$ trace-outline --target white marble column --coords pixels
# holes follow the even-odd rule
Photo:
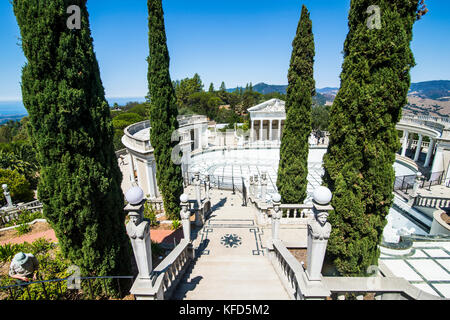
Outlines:
[[[195,173],[194,184],[196,192],[196,198],[198,206],[198,209],[196,210],[195,221],[195,225],[199,227],[203,226],[203,218],[201,214],[202,209],[201,190],[201,184],[199,172]]]
[[[147,165],[147,177],[148,189],[150,196],[150,198],[156,198],[157,196],[156,186],[155,179],[155,173],[153,169],[153,161],[149,160],[146,165]]]
[[[281,118],[278,122],[279,126],[278,127],[278,141],[281,142],[281,132],[282,122]]]
[[[430,137],[430,142],[426,159],[424,165],[424,167],[428,167],[430,166],[431,158],[434,150],[435,144],[435,140],[431,138]]]
[[[436,153],[435,154],[431,172],[433,173],[444,172],[445,170],[443,160],[444,162],[444,149],[438,144],[436,149]]]
[[[202,138],[202,130],[201,126],[198,130],[198,144],[199,144],[198,146],[201,151],[203,149]]]
[[[278,194],[274,194],[272,197],[273,208],[272,219],[272,239],[275,240],[279,239],[279,229],[280,221],[282,217],[282,211],[280,210],[281,200],[281,196]]]
[[[129,152],[130,157],[131,173],[131,177],[130,177],[133,184],[136,183],[135,175],[135,171],[134,158],[132,154],[130,153]]]
[[[190,212],[188,208],[189,204],[188,201],[188,197],[185,193],[180,196],[181,208],[180,216],[182,220],[183,231],[184,239],[188,240],[188,241],[192,240],[190,238]]]
[[[255,131],[255,121],[253,120],[251,120],[251,127],[250,136],[251,134],[250,141],[253,142],[254,142],[255,133],[254,129]]]
[[[404,132],[402,149],[401,156],[404,157],[406,156],[406,152],[408,144],[409,132],[405,130]]]
[[[130,238],[139,273],[137,279],[144,280],[150,280],[150,276],[152,271],[152,262],[150,230],[150,223],[143,219],[143,215],[144,205],[146,201],[144,198],[144,193],[142,189],[138,187],[133,187],[124,195],[128,203],[124,209],[130,219],[126,226],[127,233]]]
[[[309,219],[307,225],[308,229],[307,252],[307,266],[306,275],[310,281],[321,281],[321,273],[327,246],[328,240],[330,236],[332,227],[330,223],[327,221],[329,213],[333,208],[330,204],[332,197],[331,191],[324,187],[319,187],[315,189],[313,196],[313,207],[314,217]]]
[[[273,131],[272,127],[273,123],[273,120],[270,120],[270,124],[268,125],[270,125],[269,130],[269,141],[272,141],[273,139]]]
[[[419,134],[419,139],[417,143],[416,151],[414,159],[414,160],[416,163],[419,159],[421,148],[423,137],[423,135],[421,134]]]
[[[260,120],[260,135],[259,139],[260,141],[264,141],[263,136],[263,124],[264,120]]]

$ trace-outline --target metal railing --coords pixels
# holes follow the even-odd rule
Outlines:
[[[395,178],[394,185],[394,191],[400,190],[401,191],[407,191],[408,189],[413,187],[415,182],[416,176],[417,175],[406,175],[404,176],[400,176]]]
[[[402,191],[407,194],[409,190],[413,188],[415,183],[416,175],[406,175],[404,176],[399,176],[395,178],[394,185],[394,191]],[[429,191],[432,186],[441,185],[444,178],[444,172],[436,172],[428,174],[427,179],[423,179],[419,185],[420,189],[428,188]]]
[[[207,176],[209,179],[209,184],[208,186],[210,190],[214,189],[221,190],[225,190],[232,191],[235,195],[237,190],[242,197],[243,201],[242,205],[247,207],[247,189],[244,178],[241,176],[234,176],[233,174],[230,176],[223,175],[203,174],[200,173],[199,177],[206,193],[206,186]],[[185,186],[192,185],[193,180],[196,173],[188,171],[184,173],[184,178]]]

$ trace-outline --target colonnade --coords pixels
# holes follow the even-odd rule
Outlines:
[[[251,122],[250,138],[252,142],[257,141],[281,141],[283,123],[286,119],[252,119]],[[267,130],[264,129],[264,121],[268,121],[269,123],[268,127],[269,131],[269,136],[267,140]],[[256,139],[256,132],[255,124],[259,121],[259,132],[258,139]],[[278,124],[277,129],[276,127],[277,133],[274,140],[274,129],[273,127],[274,123]]]
[[[409,131],[405,130],[404,129],[402,148],[401,152],[401,156],[406,157],[406,153],[407,149],[412,147],[413,140],[414,139],[410,138],[410,134]],[[433,155],[436,144],[436,139],[430,137],[430,141],[429,143],[427,155],[424,163],[424,167],[426,168],[430,167],[431,161],[431,159]],[[418,133],[419,137],[417,144],[416,151],[413,159],[416,163],[419,159],[423,142],[423,135]]]

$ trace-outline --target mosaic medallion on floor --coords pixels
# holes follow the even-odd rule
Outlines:
[[[242,238],[238,236],[235,234],[227,234],[221,238],[221,244],[225,246],[227,248],[236,248],[242,244]]]

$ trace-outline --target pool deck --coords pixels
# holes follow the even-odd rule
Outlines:
[[[393,255],[381,254],[379,261],[384,263],[387,268],[396,276],[405,278],[413,285],[426,292],[442,298],[450,298],[450,240],[441,242],[423,241],[413,243],[413,248],[409,254],[403,255]]]

